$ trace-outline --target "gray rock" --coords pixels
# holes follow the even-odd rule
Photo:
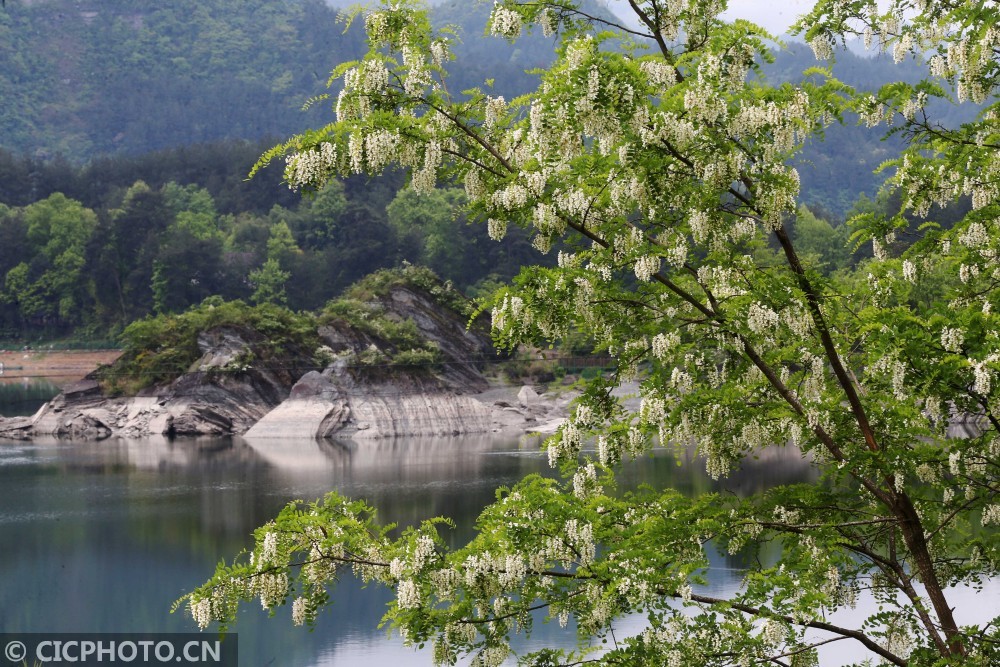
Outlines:
[[[537,402],[539,395],[532,387],[525,385],[519,390],[517,397],[520,404],[524,407],[530,407]]]
[[[0,417],[0,438],[15,440],[30,440],[33,433],[33,420],[29,417],[16,417],[6,418]]]
[[[525,386],[514,397],[512,388],[491,388],[482,372],[483,363],[496,355],[485,327],[467,329],[465,317],[442,307],[420,289],[397,285],[373,305],[389,320],[413,322],[423,339],[441,351],[442,363],[433,366],[384,368],[352,365],[347,360],[374,345],[388,354],[394,354],[393,343],[338,321],[317,330],[322,341],[339,357],[322,372],[304,368],[297,372],[280,363],[275,369],[259,368],[253,362],[264,339],[258,332],[227,326],[204,332],[197,338],[201,357],[182,375],[171,382],[144,390],[136,397],[104,397],[93,377],[69,387],[30,419],[0,420],[0,436],[22,439],[40,435],[81,438],[218,435],[242,435],[254,439],[378,439],[500,432],[525,432],[543,416],[550,419],[554,403]]]
[[[289,399],[295,399],[318,398],[328,400],[332,400],[340,397],[340,392],[331,378],[316,371],[310,371],[300,378],[292,388],[290,392]]]

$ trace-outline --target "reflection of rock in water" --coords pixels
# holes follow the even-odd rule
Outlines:
[[[183,468],[225,465],[230,466],[243,465],[259,459],[252,450],[228,437],[169,438],[162,436],[150,436],[143,439],[125,438],[115,441],[126,448],[131,462],[140,469],[160,469],[174,467]]]
[[[102,468],[106,469],[123,468],[138,470],[182,470],[193,469],[208,470],[223,467],[233,468],[262,463],[261,458],[254,450],[229,437],[168,438],[164,436],[149,436],[142,438],[109,438],[101,441],[83,440],[74,442],[72,448],[65,448],[66,440],[58,438],[35,438],[33,442],[36,446],[58,448],[56,460],[68,469]]]
[[[350,466],[350,444],[339,441],[329,440],[320,441],[310,438],[248,437],[242,440],[264,461],[270,465],[287,471],[325,471],[343,469]]]
[[[475,479],[481,467],[484,454],[511,448],[511,442],[486,436],[474,437],[415,437],[361,441],[341,440],[291,440],[283,438],[248,438],[244,441],[264,460],[282,472],[294,474],[324,472],[342,473],[334,478],[348,478],[353,482],[397,480],[412,485],[443,479]]]

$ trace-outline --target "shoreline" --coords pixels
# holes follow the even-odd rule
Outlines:
[[[46,380],[63,388],[67,384],[79,381],[102,365],[112,363],[122,354],[121,350],[5,350],[0,350],[0,384],[18,382],[34,378]]]

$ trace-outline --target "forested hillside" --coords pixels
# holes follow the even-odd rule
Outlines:
[[[482,226],[468,225],[458,212],[465,194],[446,188],[427,198],[403,189],[403,177],[355,178],[307,200],[281,184],[280,165],[266,169],[248,183],[245,178],[256,158],[275,140],[330,118],[328,101],[302,110],[303,101],[324,92],[331,67],[363,52],[359,28],[337,20],[337,10],[320,0],[207,0],[164,3],[149,0],[41,1],[8,0],[0,10],[0,215],[0,339],[66,335],[107,336],[145,314],[182,310],[210,296],[284,302],[295,308],[315,308],[370,271],[405,260],[428,265],[463,289],[479,292],[514,274],[521,264],[539,259],[524,236],[514,232],[501,245],[490,242]],[[849,260],[846,230],[838,226],[852,206],[871,206],[881,179],[871,172],[898,149],[895,137],[883,142],[883,130],[866,129],[849,120],[828,130],[826,142],[812,141],[797,160],[814,248],[831,270]],[[527,34],[514,44],[482,34],[491,5],[463,0],[442,0],[435,8],[435,22],[455,26],[452,92],[479,86],[510,99],[534,87],[532,69],[548,66],[553,56],[553,38]],[[918,78],[919,66],[840,53],[834,73],[850,85],[869,90],[889,80]],[[794,81],[817,63],[807,46],[791,43],[762,71],[771,81]]]
[[[303,101],[323,92],[332,67],[364,52],[359,29],[337,20],[339,9],[319,0],[296,0],[278,3],[261,0],[181,0],[165,3],[148,0],[103,0],[99,3],[62,0],[9,0],[0,12],[0,147],[44,158],[60,156],[77,163],[110,154],[133,154],[229,138],[256,140],[287,135],[322,120],[328,107],[322,104],[302,112]],[[455,73],[450,84],[454,93],[492,80],[494,91],[509,98],[528,90],[536,78],[525,71],[548,66],[553,56],[553,38],[525,35],[515,44],[482,33],[491,5],[467,0],[444,0],[435,7],[435,22],[457,26]],[[920,67],[895,65],[887,58],[869,59],[846,53],[840,55],[834,73],[849,84],[867,90],[897,78],[915,80]],[[856,156],[841,155],[845,148],[880,156],[879,133],[853,129],[807,155],[805,162],[831,163],[840,176],[858,174]],[[792,42],[765,71],[772,81],[795,80],[816,63],[809,48]],[[825,190],[816,197],[833,206],[835,197]],[[828,168],[812,187],[823,190]],[[866,189],[856,182],[844,190],[856,193]]]
[[[279,183],[280,172],[271,169],[249,182],[245,176],[266,145],[241,142],[222,142],[152,153],[137,157],[108,157],[81,168],[17,158],[0,150],[0,183],[19,184],[28,195],[14,198],[11,205],[0,204],[0,340],[73,335],[102,338],[120,331],[127,323],[152,313],[179,312],[210,297],[284,303],[296,309],[316,309],[370,271],[407,261],[426,265],[464,290],[474,292],[509,278],[536,255],[524,235],[515,232],[500,244],[490,241],[481,225],[469,225],[457,212],[464,199],[464,191],[446,188],[426,197],[417,197],[397,174],[373,180],[359,177],[336,183],[313,197],[304,198]]]
[[[75,162],[110,153],[135,153],[225,138],[257,139],[302,128],[307,118],[298,112],[304,99],[321,89],[334,62],[356,57],[362,49],[357,30],[345,32],[335,21],[336,13],[321,0],[276,3],[263,0],[185,0],[167,3],[144,0],[105,0],[89,2],[9,0],[0,11],[0,129],[5,148],[42,155],[63,155]]]

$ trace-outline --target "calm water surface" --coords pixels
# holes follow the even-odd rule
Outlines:
[[[249,534],[292,499],[316,499],[332,489],[375,505],[384,521],[410,524],[432,516],[450,516],[459,526],[447,537],[456,545],[467,540],[477,513],[493,498],[496,487],[513,484],[530,472],[552,473],[536,445],[484,438],[426,439],[348,445],[297,441],[244,441],[237,439],[152,439],[97,442],[0,443],[0,632],[183,632],[197,629],[188,614],[168,612],[174,600],[210,576],[219,557],[231,558],[250,543]],[[236,627],[242,665],[318,666],[366,664],[431,665],[429,653],[408,649],[376,628],[389,596],[379,588],[364,588],[346,576],[333,591],[334,604],[321,615],[315,632],[293,626],[286,607],[271,620],[255,605],[245,605]],[[676,462],[672,455],[661,453],[625,467],[622,485],[672,486],[692,495],[721,488],[708,479],[697,461]],[[808,472],[799,460],[777,452],[773,457],[752,463],[725,483],[735,493],[749,493],[768,486],[808,479]],[[724,595],[739,586],[739,562],[718,556],[710,572],[709,594]],[[541,623],[525,646],[573,645],[573,631]],[[639,630],[640,618],[624,621],[621,631]]]
[[[530,472],[548,472],[547,460],[531,445],[485,439],[465,438],[366,443],[355,447],[294,441],[244,443],[238,440],[114,440],[95,443],[40,442],[0,444],[0,541],[0,627],[5,632],[113,632],[193,630],[193,621],[183,613],[168,614],[172,602],[211,574],[220,555],[230,558],[249,544],[248,535],[293,498],[313,499],[332,489],[373,503],[384,520],[408,524],[430,516],[452,516],[460,526],[451,536],[456,544],[468,538],[470,525],[499,485],[512,484]],[[348,664],[368,658],[380,663],[393,656],[413,666],[430,664],[429,655],[406,649],[375,628],[388,598],[379,588],[364,589],[347,577],[336,587],[335,602],[312,633],[292,625],[286,608],[269,621],[260,610],[248,604],[237,624],[242,664],[311,665]],[[671,456],[659,456],[630,467],[625,476],[629,483],[670,483],[694,493],[710,487],[695,465],[678,467]],[[777,466],[738,478],[736,485],[757,486],[796,474],[794,466]],[[573,643],[573,635],[554,626],[540,625],[532,643]],[[717,582],[723,587],[736,581],[738,572]]]

